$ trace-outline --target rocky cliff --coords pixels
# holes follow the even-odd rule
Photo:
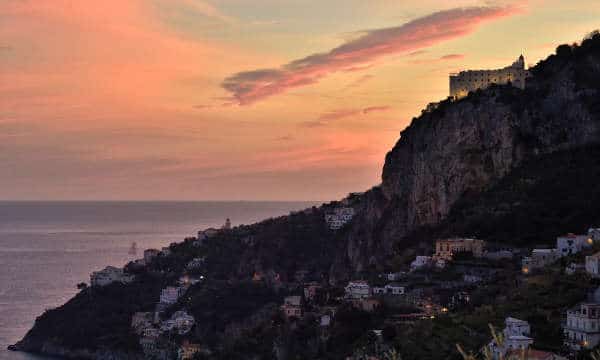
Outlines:
[[[347,255],[352,269],[360,270],[389,256],[397,243],[418,227],[439,224],[449,213],[456,202],[464,197],[477,194],[491,187],[525,161],[561,150],[573,149],[600,142],[600,38],[596,36],[576,47],[560,46],[557,52],[531,69],[525,91],[509,86],[494,86],[457,101],[443,100],[434,111],[424,113],[413,121],[401,134],[399,141],[387,155],[383,171],[381,188],[378,194],[366,194],[364,209],[365,218],[353,225],[353,230],[348,238]]]

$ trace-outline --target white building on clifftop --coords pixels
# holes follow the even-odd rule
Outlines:
[[[513,86],[521,89],[525,89],[525,83],[528,73],[525,67],[524,58],[522,54],[513,64],[502,69],[490,70],[472,70],[462,71],[458,73],[451,73],[449,78],[450,84],[450,97],[457,99],[467,96],[471,91],[475,91],[479,89],[484,89],[493,84],[506,84],[510,83]]]

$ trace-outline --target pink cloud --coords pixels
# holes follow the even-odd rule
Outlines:
[[[447,54],[449,55],[445,55],[439,58],[441,60],[449,60],[462,59],[466,56],[463,54]]]
[[[359,68],[369,66],[375,61],[392,54],[406,54],[421,50],[441,42],[451,40],[472,33],[482,24],[520,12],[520,8],[515,6],[504,7],[477,7],[457,8],[437,12],[414,20],[400,26],[366,31],[360,36],[324,53],[317,53],[288,63],[278,68],[247,71],[235,74],[225,79],[222,84],[223,88],[230,92],[232,99],[241,105],[248,105],[294,88],[314,84],[332,73],[342,71],[353,71]]]

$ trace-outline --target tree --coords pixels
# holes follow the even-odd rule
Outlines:
[[[572,47],[566,44],[562,44],[556,48],[556,55],[560,58],[566,58],[570,57],[572,53]]]

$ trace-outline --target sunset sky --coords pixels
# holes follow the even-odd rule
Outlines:
[[[510,64],[523,52],[527,64],[535,64],[561,43],[579,41],[586,33],[600,27],[600,0],[481,1],[469,0],[181,0],[1,0],[0,5],[0,199],[213,200],[324,200],[338,198],[352,191],[363,191],[379,182],[385,153],[395,144],[400,132],[427,103],[447,97],[449,72],[470,68],[497,68]]]

